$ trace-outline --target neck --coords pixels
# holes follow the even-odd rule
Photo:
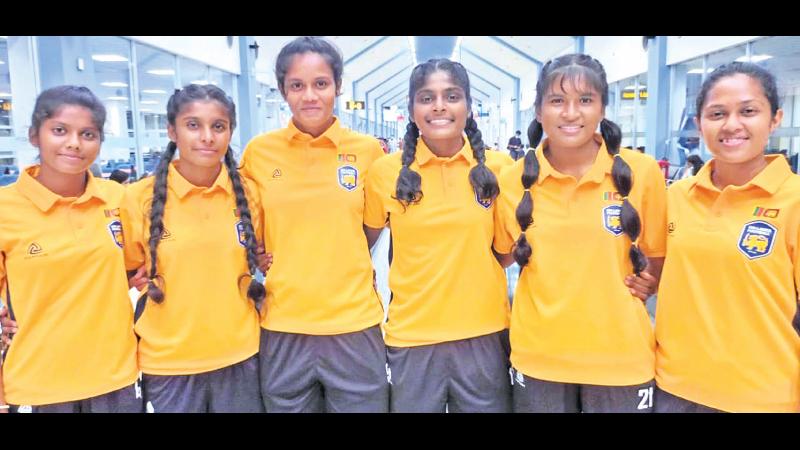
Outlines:
[[[41,165],[39,172],[35,179],[53,193],[63,197],[80,197],[85,191],[88,180],[88,172],[83,172],[79,174],[71,175],[56,172],[45,165]]]
[[[309,127],[302,125],[298,123],[292,119],[293,123],[297,129],[302,132],[310,135],[315,138],[317,138],[323,134],[334,122],[336,118],[332,117],[323,125],[318,127]]]
[[[451,157],[458,153],[464,147],[464,140],[463,136],[460,136],[448,139],[442,139],[433,141],[426,139],[426,137],[422,135],[422,139],[431,152],[438,157]]]
[[[745,185],[761,172],[768,164],[766,157],[762,155],[752,160],[742,163],[731,164],[716,160],[714,162],[714,166],[711,175],[711,180],[715,187],[721,190],[730,185],[737,186]]]
[[[222,163],[210,168],[197,166],[193,166],[179,162],[175,167],[179,174],[192,184],[196,186],[205,187],[211,187],[216,180],[221,170]]]
[[[545,149],[544,155],[553,168],[560,172],[574,177],[579,180],[588,172],[596,159],[600,144],[593,139],[586,144],[580,147],[574,148],[561,148],[554,146],[548,140],[548,145]]]

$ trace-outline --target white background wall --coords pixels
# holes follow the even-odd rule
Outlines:
[[[586,36],[584,42],[584,52],[590,55],[602,63],[606,71],[609,84],[622,79],[646,72],[648,63],[646,51],[642,48],[642,36]]]
[[[239,41],[238,36],[223,36],[124,36],[131,39],[178,55],[197,60],[214,67],[236,74],[240,74]]]
[[[746,42],[757,38],[760,36],[668,36],[667,41],[667,65],[671,65],[680,62],[684,61],[709,53],[714,52]]]

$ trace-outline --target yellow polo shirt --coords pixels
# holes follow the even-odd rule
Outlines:
[[[105,394],[132,384],[138,376],[133,318],[123,258],[123,241],[118,208],[125,188],[114,182],[89,177],[85,192],[79,197],[62,197],[50,191],[36,180],[40,166],[32,166],[22,171],[17,182],[0,189],[0,209],[5,212],[0,216],[0,285],[4,287],[0,295],[6,304],[10,301],[19,329],[2,366],[6,401],[12,404],[40,405],[79,400]]]
[[[661,281],[656,317],[657,357],[657,383],[662,389],[685,399],[721,410],[736,412],[800,412],[800,337],[791,324],[798,308],[796,287],[800,284],[800,177],[792,173],[784,156],[768,156],[768,166],[744,186],[729,186],[720,192],[710,180],[715,161],[706,164],[696,176],[673,184],[668,191],[668,222],[667,255]]]
[[[639,384],[654,379],[655,351],[654,332],[643,302],[631,294],[623,281],[633,270],[629,257],[630,239],[620,230],[619,217],[621,201],[611,178],[612,159],[598,134],[601,147],[591,168],[579,181],[554,169],[542,153],[547,140],[535,151],[541,167],[537,183],[532,186],[533,204],[533,223],[525,233],[533,251],[530,262],[521,272],[514,299],[510,330],[513,366],[530,377],[556,382],[618,386]],[[634,182],[629,200],[639,213],[643,229],[639,238],[640,249],[649,257],[663,257],[665,251],[666,203],[665,180],[654,158],[623,148],[620,154],[631,168]],[[520,159],[501,174],[495,249],[502,253],[509,253],[521,232],[514,213],[524,193],[521,178],[524,160]]]
[[[332,126],[317,138],[299,131],[291,121],[288,127],[259,135],[248,143],[241,162],[241,170],[257,183],[266,214],[265,243],[267,251],[273,253],[274,261],[266,278],[266,308],[261,327],[275,331],[316,335],[328,335],[359,331],[380,323],[384,317],[381,301],[373,286],[373,270],[366,238],[363,229],[364,199],[364,179],[371,164],[385,153],[376,139],[341,127],[336,118]]]
[[[423,199],[405,209],[395,198],[396,183],[401,167],[402,151],[383,157],[374,164],[367,179],[365,225],[381,229],[388,220],[392,233],[393,257],[389,275],[389,284],[392,294],[385,331],[386,345],[404,347],[433,344],[485,335],[508,328],[510,308],[507,295],[505,274],[492,252],[495,201],[480,203],[468,179],[470,169],[476,165],[470,144],[466,139],[463,148],[452,157],[437,157],[419,138],[412,169],[421,175]],[[498,176],[502,167],[514,162],[508,155],[486,151],[486,166]]]
[[[224,164],[212,187],[199,187],[191,184],[175,169],[181,160],[176,160],[169,166],[167,200],[163,220],[165,231],[157,250],[158,259],[157,270],[164,280],[164,303],[158,304],[148,299],[143,313],[135,325],[136,332],[141,338],[139,345],[139,364],[144,373],[158,375],[186,375],[211,371],[241,362],[258,352],[260,330],[258,313],[246,293],[249,280],[239,283],[240,276],[248,273],[245,248],[231,182]],[[144,265],[149,275],[151,260],[149,246],[150,208],[155,177],[149,177],[128,187],[121,210],[126,241],[125,261],[128,271]],[[257,239],[261,242],[261,208],[255,188],[245,179],[245,189]]]

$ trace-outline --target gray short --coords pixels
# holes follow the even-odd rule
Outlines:
[[[261,387],[266,412],[388,412],[389,398],[389,385],[387,381],[386,351],[380,327],[376,326],[360,331],[336,335],[309,335],[262,330],[260,347]]]
[[[244,361],[212,371],[189,375],[156,375],[144,374],[143,381],[145,408],[146,412],[196,413],[209,412],[229,413],[236,412],[264,412],[259,387],[259,374],[258,355],[254,355]]]
[[[654,401],[653,397],[655,384],[653,380],[643,384],[628,386],[607,386],[554,382],[531,378],[512,368],[509,373],[513,382],[513,406],[514,412],[534,413],[576,413],[580,412],[591,413],[598,412],[649,413],[653,412]]]
[[[17,413],[139,413],[143,412],[143,403],[141,385],[139,379],[133,384],[108,393],[82,400],[43,405],[11,405],[10,412]]]
[[[507,376],[509,368],[508,329],[503,331],[473,338],[414,347],[388,347],[387,352],[391,378],[391,412],[448,412],[511,412],[511,387]]]
[[[655,391],[655,413],[720,413],[724,411],[716,409],[676,396],[665,391],[656,386]]]

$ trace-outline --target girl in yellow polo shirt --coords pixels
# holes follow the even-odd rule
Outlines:
[[[147,412],[263,412],[258,381],[259,314],[256,307],[265,297],[264,287],[253,278],[258,265],[257,242],[262,234],[261,208],[255,189],[239,175],[229,143],[236,123],[235,105],[220,88],[212,85],[189,85],[171,95],[167,105],[169,143],[153,176],[129,186],[121,210],[126,240],[125,257],[128,270],[145,266],[149,278],[146,294],[137,302],[135,328],[139,338],[139,361],[142,372],[145,405]],[[181,157],[173,162],[176,151]]]
[[[411,119],[406,132],[403,151],[382,158],[373,165],[367,178],[365,224],[376,238],[385,225],[391,227],[393,256],[389,275],[392,294],[385,330],[391,382],[391,412],[475,412],[511,412],[507,330],[510,311],[503,268],[492,252],[494,229],[494,205],[498,190],[497,177],[501,168],[513,162],[508,155],[487,151],[471,111],[470,83],[466,69],[461,64],[445,59],[433,59],[415,67],[411,74],[409,93],[409,111]]]
[[[261,361],[262,394],[267,412],[323,411],[384,412],[388,410],[388,389],[385,348],[379,325],[383,318],[382,303],[373,285],[373,270],[364,230],[364,180],[371,163],[384,154],[377,139],[344,128],[333,114],[333,107],[341,87],[343,66],[342,56],[333,44],[322,38],[301,37],[287,44],[280,52],[276,61],[277,84],[293,115],[288,127],[257,136],[249,142],[243,156],[241,170],[256,182],[266,211],[265,244],[275,261],[266,280],[266,311],[262,320]]]
[[[783,155],[764,155],[771,133],[780,126],[783,116],[774,75],[757,64],[735,62],[717,67],[704,82],[697,97],[697,127],[713,157],[695,176],[672,184],[668,192],[668,227],[667,250],[657,306],[656,412],[800,412],[800,346],[797,287],[800,283],[800,177],[792,173]]]
[[[119,211],[124,188],[116,183],[94,178],[88,170],[100,152],[106,112],[100,100],[86,87],[60,86],[44,90],[36,100],[29,135],[30,143],[38,148],[41,163],[22,170],[18,182],[0,189],[0,207],[5,213],[0,216],[0,294],[17,329],[14,339],[4,356],[2,375],[5,401],[11,403],[11,412],[142,412],[142,397],[137,381],[136,342],[123,257],[123,242]]]
[[[626,284],[625,277],[642,278],[638,283],[653,279],[645,270],[649,258],[655,272],[664,253],[665,227],[665,183],[654,158],[620,147],[621,129],[603,116],[609,95],[605,71],[598,61],[583,53],[557,57],[543,66],[536,88],[536,117],[529,130],[530,145],[537,148],[502,172],[495,249],[502,254],[511,252],[522,269],[514,297],[510,330],[514,410],[524,412],[652,412],[655,347],[654,332],[644,304]],[[548,137],[538,146],[544,132]]]

